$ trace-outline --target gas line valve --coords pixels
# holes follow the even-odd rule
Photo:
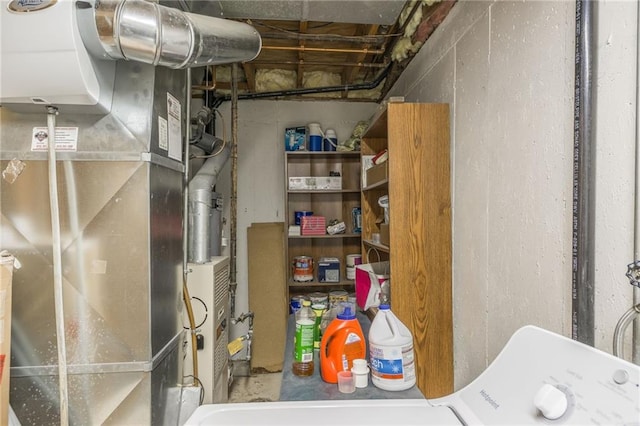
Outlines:
[[[628,265],[628,269],[626,275],[629,279],[630,280],[630,284],[636,286],[636,287],[640,287],[640,260],[636,260],[636,261]]]

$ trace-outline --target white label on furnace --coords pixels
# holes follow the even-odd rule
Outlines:
[[[55,127],[55,147],[56,151],[77,151],[78,131],[78,127]],[[48,151],[48,142],[49,138],[48,131],[48,127],[34,127],[32,133],[32,140],[31,151]]]
[[[182,144],[181,121],[181,105],[177,98],[176,98],[167,92],[167,108],[168,130],[168,156],[179,161],[182,161]]]
[[[158,118],[158,132],[159,144],[159,148],[168,151],[168,124],[166,119],[160,116]]]
[[[95,259],[91,261],[90,268],[90,272],[93,274],[98,274],[102,275],[106,274],[107,268],[107,261],[105,260]]]

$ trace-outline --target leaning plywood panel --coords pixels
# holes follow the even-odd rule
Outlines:
[[[253,223],[247,231],[248,247],[249,308],[255,314],[251,366],[253,371],[281,371],[283,367],[286,334],[287,304],[287,292],[284,265],[284,223]]]
[[[10,255],[0,253],[0,322],[2,330],[0,345],[0,424],[7,425],[9,420],[9,386],[10,376],[9,372],[10,362],[11,340],[11,290],[14,261],[14,257]]]

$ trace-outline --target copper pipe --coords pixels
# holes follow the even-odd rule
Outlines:
[[[215,90],[216,88],[216,71],[217,67],[213,66],[206,66],[207,70],[211,73],[211,81],[210,83],[208,79],[204,81],[208,84],[202,85],[194,85],[192,86],[192,90]],[[206,72],[205,74],[205,79],[206,77]]]
[[[215,81],[210,85],[194,85],[192,86],[192,90],[203,90],[208,91],[217,89],[216,88],[216,83]]]
[[[338,42],[344,43],[373,44],[381,45],[385,40],[385,38],[393,36],[394,35],[376,35],[354,36],[347,36],[327,34],[310,34],[290,33],[284,32],[286,33],[271,33],[261,34],[262,39],[273,39],[317,41]],[[254,23],[255,26],[260,24]]]
[[[383,49],[351,49],[329,48],[318,48],[298,46],[299,47],[285,46],[262,46],[262,50],[275,50],[298,51],[305,51],[339,53],[353,53],[376,54],[382,54],[386,51]]]
[[[338,62],[334,63],[330,62],[302,61],[252,61],[251,63],[255,65],[281,64],[288,65],[294,65],[317,66],[333,66],[356,67],[379,68],[383,68],[388,65],[384,63],[374,63],[352,62]]]

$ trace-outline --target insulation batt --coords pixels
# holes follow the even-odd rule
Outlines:
[[[260,69],[256,71],[255,80],[256,92],[263,92],[283,90],[290,90],[295,88],[297,76],[296,72],[292,70],[274,69]]]
[[[340,75],[336,73],[331,73],[320,71],[312,71],[303,73],[303,87],[306,88],[327,87],[338,86],[342,84]],[[328,92],[326,93],[319,93],[310,95],[314,97],[339,97],[341,96],[340,92]]]

